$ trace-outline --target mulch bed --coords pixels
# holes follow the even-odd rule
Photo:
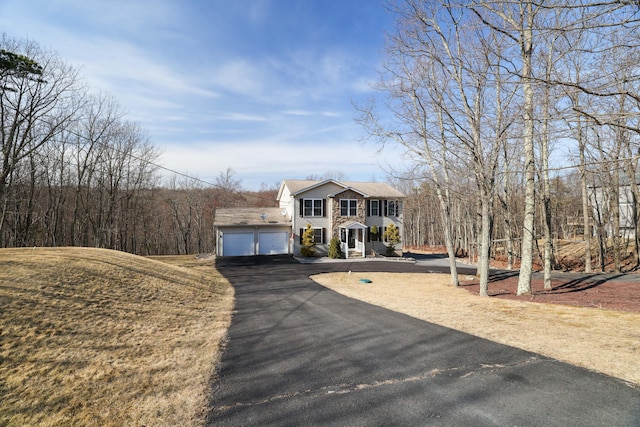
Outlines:
[[[532,295],[516,296],[518,277],[517,270],[511,274],[504,274],[490,278],[488,293],[490,297],[494,297],[531,302],[556,304],[640,313],[640,283],[621,280],[606,280],[596,277],[583,279],[565,280],[552,280],[552,290],[544,290],[543,280],[534,278],[531,283]],[[461,281],[461,287],[474,294],[479,294],[479,284],[477,279],[466,281]]]

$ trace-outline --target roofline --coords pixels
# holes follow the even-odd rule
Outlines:
[[[334,179],[327,179],[322,181],[321,181],[303,188],[295,192],[291,192],[291,197],[296,197],[303,193],[327,184],[332,183],[342,188],[343,189],[335,192],[328,195],[329,197],[333,197],[338,194],[349,189],[361,195],[365,198],[377,198],[400,199],[404,199],[408,197],[405,194],[398,190],[388,184],[385,184],[400,194],[395,196],[382,196],[370,195],[352,186]],[[286,179],[281,183],[276,200],[280,201],[283,194],[286,183]],[[311,180],[291,180],[294,181],[313,181]],[[363,184],[373,184],[375,183],[363,182]]]
[[[227,227],[231,228],[250,227],[258,228],[271,227],[283,227],[292,228],[292,222],[260,222],[261,223],[255,222],[256,223],[250,222],[243,222],[245,223],[239,222],[241,223],[225,224],[214,223],[213,228],[223,228]]]
[[[328,194],[328,197],[333,197],[343,192],[351,190],[361,195],[366,198],[367,198],[371,197],[367,194],[361,191],[350,186],[349,186],[347,187],[346,187],[341,190],[337,191],[333,193]]]
[[[343,188],[349,188],[342,183],[336,180],[332,179],[327,179],[325,180],[315,184],[308,187],[306,187],[294,193],[292,193],[293,197],[303,193],[324,185],[328,183],[333,183]]]
[[[367,225],[363,224],[358,221],[351,221],[344,223],[337,226],[339,228],[353,229],[355,228],[360,229],[364,229],[368,228]]]
[[[285,180],[282,180],[282,184],[281,182],[280,187],[277,195],[276,200],[280,201],[281,199],[282,194],[284,190],[285,184]]]

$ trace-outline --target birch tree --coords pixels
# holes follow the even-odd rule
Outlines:
[[[535,182],[536,170],[534,144],[534,107],[533,55],[534,51],[534,25],[541,6],[528,0],[511,3],[484,1],[473,3],[469,6],[488,28],[511,39],[515,50],[518,54],[518,62],[513,62],[512,74],[518,77],[522,92],[522,102],[523,124],[522,142],[524,154],[524,171],[525,185],[524,218],[522,234],[521,264],[517,291],[518,295],[531,292],[531,282],[533,262],[534,228],[536,203]]]
[[[386,104],[405,128],[390,132],[381,125],[367,128],[373,134],[398,143],[407,149],[417,164],[422,164],[439,193],[446,228],[451,229],[451,200],[447,193],[451,191],[450,173],[455,170],[456,180],[463,180],[469,172],[476,190],[479,222],[478,245],[478,267],[481,295],[488,295],[489,262],[493,230],[495,186],[502,144],[506,142],[505,133],[510,124],[506,112],[513,97],[513,90],[505,90],[501,69],[504,65],[501,48],[504,37],[494,32],[487,32],[478,18],[470,9],[445,2],[408,1],[396,10],[399,17],[398,27],[387,49],[386,74],[378,88],[387,93],[392,101]],[[453,260],[453,239],[449,237],[450,256]]]

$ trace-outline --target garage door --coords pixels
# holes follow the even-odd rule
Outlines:
[[[259,232],[259,254],[263,255],[288,254],[288,232]]]
[[[244,256],[255,255],[254,244],[254,235],[252,231],[251,233],[223,233],[223,256]]]

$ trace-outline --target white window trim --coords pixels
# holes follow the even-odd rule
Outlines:
[[[324,244],[323,238],[324,236],[323,227],[312,227],[312,228],[314,231],[314,243],[317,244]],[[320,230],[320,242],[316,241],[316,230]]]
[[[387,203],[386,216],[391,217],[399,217],[400,215],[401,205],[401,201],[397,200],[388,200]],[[391,206],[393,206],[393,212],[391,212]]]
[[[311,227],[312,230],[314,230],[314,244],[323,244],[327,243],[324,240],[326,232],[326,227]],[[304,231],[307,227],[300,229],[299,241],[301,245],[304,232]],[[320,230],[320,242],[315,241],[316,234],[316,230]]]
[[[381,202],[382,201],[375,199],[377,200],[369,200],[369,216],[374,217],[380,216]],[[373,208],[374,202],[376,206],[375,214]]]
[[[322,207],[323,203],[323,199],[303,199],[302,204],[303,202],[303,210],[302,210],[304,217],[322,217],[323,215],[323,211]],[[307,212],[306,203],[308,201],[312,202],[311,205],[311,214],[307,216]],[[316,210],[318,203],[320,210],[320,214],[318,215],[315,214],[315,208]]]
[[[358,208],[357,203],[357,199],[340,199],[340,216],[348,216],[346,217],[353,216],[357,216],[357,212]],[[347,215],[343,214],[343,202],[347,202]],[[353,214],[351,214],[351,202],[355,202],[355,207],[352,209],[354,209]]]

